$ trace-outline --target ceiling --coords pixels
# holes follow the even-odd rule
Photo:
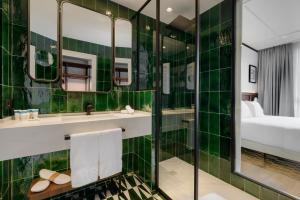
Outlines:
[[[190,20],[193,20],[195,16],[195,0],[161,0],[161,6],[160,4],[161,10],[161,21],[167,24],[169,24],[174,20],[180,15]],[[140,9],[142,5],[147,1],[145,0],[111,0],[113,1],[124,6],[134,10],[136,11]],[[202,13],[223,1],[224,0],[201,0],[200,3],[200,13]],[[156,17],[156,2],[157,1],[153,0],[142,10],[142,13],[146,15],[155,19]],[[165,10],[169,7],[170,7],[174,10],[172,12],[168,12]]]
[[[243,0],[242,39],[243,43],[244,43],[258,50],[259,50],[279,45],[289,43],[300,41],[300,0]]]

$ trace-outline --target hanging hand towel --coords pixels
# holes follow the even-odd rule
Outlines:
[[[75,134],[71,134],[71,142],[70,159],[71,175],[72,187],[74,188],[83,186],[89,184],[98,180],[98,160],[99,154],[98,147],[99,147],[98,140],[98,136],[99,131],[95,132],[91,132]]]
[[[99,173],[100,179],[103,179],[114,175],[121,172],[122,170],[122,130],[119,128],[115,129],[114,129],[103,131],[99,135]]]

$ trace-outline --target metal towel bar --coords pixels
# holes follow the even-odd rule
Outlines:
[[[70,140],[71,138],[71,136],[69,135],[65,135],[64,138],[66,140]],[[123,133],[127,130],[125,128],[121,128]]]

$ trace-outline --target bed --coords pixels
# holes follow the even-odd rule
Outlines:
[[[242,147],[264,153],[287,159],[295,161],[300,162],[300,118],[291,117],[271,116],[266,115],[258,117],[241,118],[241,143]],[[253,100],[252,97],[247,100]],[[244,97],[243,100],[246,100]]]

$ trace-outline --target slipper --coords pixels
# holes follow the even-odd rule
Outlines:
[[[61,174],[57,172],[45,169],[41,169],[43,170],[40,170],[39,174],[41,178],[48,180],[56,184],[60,185],[68,183],[71,181],[71,177],[65,174]]]
[[[39,181],[32,186],[31,191],[31,192],[36,193],[44,191],[49,187],[50,183],[50,181],[48,180],[41,180]]]

